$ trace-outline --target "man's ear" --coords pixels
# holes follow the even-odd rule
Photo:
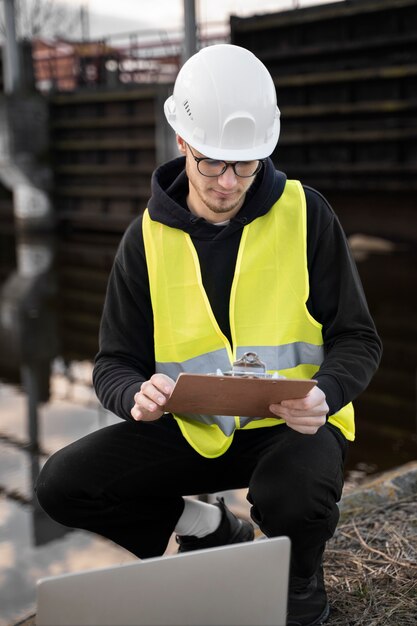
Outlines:
[[[184,139],[178,135],[176,135],[176,139],[178,148],[181,153],[181,154],[185,155],[186,153],[186,143]]]

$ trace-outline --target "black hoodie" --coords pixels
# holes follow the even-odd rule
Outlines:
[[[307,203],[307,251],[310,291],[307,307],[312,316],[323,325],[325,359],[315,377],[324,393],[332,415],[366,388],[378,366],[381,355],[381,343],[369,312],[357,270],[342,228],[335,214],[323,196],[309,187],[304,187]],[[131,419],[130,412],[141,383],[155,373],[153,333],[153,318],[140,215],[131,223],[121,241],[110,276],[100,330],[100,348],[95,360],[93,379],[96,392],[104,407],[125,419]],[[184,156],[163,165],[154,172],[152,179],[152,195],[148,207],[152,219],[189,233],[198,254],[204,286],[214,313],[222,331],[230,339],[229,312],[229,295],[243,226],[267,212],[281,195],[286,183],[286,176],[275,169],[269,158],[247,193],[244,204],[238,213],[227,225],[218,226],[194,215],[187,209],[188,180],[184,170]]]

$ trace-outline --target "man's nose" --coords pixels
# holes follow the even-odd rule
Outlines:
[[[219,176],[218,179],[219,183],[222,187],[226,189],[230,189],[234,187],[235,186],[237,181],[237,177],[231,165],[228,165],[228,166],[224,173]]]

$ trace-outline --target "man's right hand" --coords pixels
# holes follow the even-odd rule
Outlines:
[[[164,406],[172,393],[175,383],[171,378],[163,374],[154,374],[150,379],[141,384],[141,389],[134,397],[135,404],[131,410],[131,414],[134,420],[139,421],[153,421],[159,419],[164,412]]]

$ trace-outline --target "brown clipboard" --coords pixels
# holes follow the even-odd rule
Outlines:
[[[164,407],[166,411],[176,413],[257,417],[277,417],[269,411],[269,405],[281,402],[281,400],[303,398],[318,383],[314,379],[281,379],[197,374],[181,373],[178,378],[171,396]]]

